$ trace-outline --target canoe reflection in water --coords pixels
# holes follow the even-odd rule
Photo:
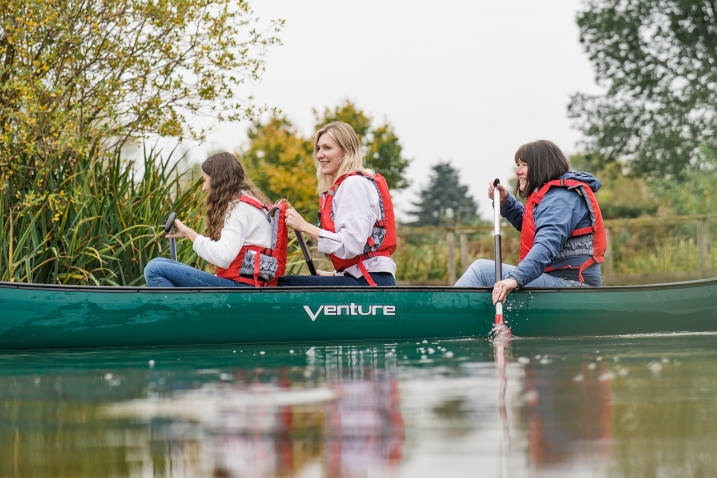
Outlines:
[[[106,412],[111,415],[146,419],[150,424],[154,443],[174,448],[158,455],[181,456],[185,474],[199,476],[209,472],[212,476],[233,477],[248,476],[257,477],[294,476],[303,472],[317,472],[326,476],[347,477],[389,473],[400,462],[405,439],[404,424],[400,409],[399,381],[377,374],[376,370],[366,370],[363,377],[343,380],[325,387],[309,388],[294,388],[288,371],[279,372],[280,378],[272,383],[261,383],[261,376],[247,376],[248,371],[237,372],[234,376],[221,375],[224,383],[208,383],[198,389],[175,392],[173,398],[152,397],[111,405]],[[212,463],[200,463],[207,458],[199,448],[209,452]]]

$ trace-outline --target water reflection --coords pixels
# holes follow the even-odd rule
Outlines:
[[[717,335],[556,340],[518,340],[510,342],[456,341],[302,347],[275,346],[121,350],[100,352],[62,352],[0,355],[0,476],[120,476],[323,477],[420,476],[708,476],[717,466]]]

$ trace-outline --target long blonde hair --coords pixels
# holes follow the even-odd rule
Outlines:
[[[313,147],[313,157],[314,163],[317,169],[318,191],[320,194],[326,192],[333,184],[336,178],[353,171],[362,171],[371,175],[375,174],[373,170],[368,169],[364,169],[363,158],[360,147],[360,142],[355,132],[351,126],[343,122],[333,122],[324,126],[316,132]],[[317,158],[318,142],[321,136],[326,133],[330,135],[332,139],[336,142],[344,153],[344,157],[335,176],[326,175],[321,172],[320,164]]]

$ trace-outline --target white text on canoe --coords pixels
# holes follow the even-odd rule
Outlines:
[[[352,303],[349,305],[321,305],[315,313],[311,309],[308,305],[302,306],[313,322],[323,312],[323,316],[339,316],[343,315],[358,316],[374,316],[378,315],[389,316],[395,316],[395,306],[387,305],[371,305],[363,306]]]

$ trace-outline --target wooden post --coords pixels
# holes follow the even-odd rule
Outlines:
[[[448,280],[448,285],[453,285],[456,281],[455,256],[455,244],[454,231],[449,229],[446,236],[446,242],[447,254],[446,258],[447,262]]]
[[[606,235],[606,249],[604,259],[604,272],[606,276],[612,275],[613,271],[613,264],[612,243],[610,229],[606,227],[605,229]]]
[[[705,219],[700,219],[697,224],[697,235],[698,257],[698,269],[700,278],[706,278],[708,249],[707,248],[707,224]]]
[[[461,274],[465,273],[469,266],[467,234],[464,232],[462,232],[459,237],[460,239],[460,250],[461,270]]]

